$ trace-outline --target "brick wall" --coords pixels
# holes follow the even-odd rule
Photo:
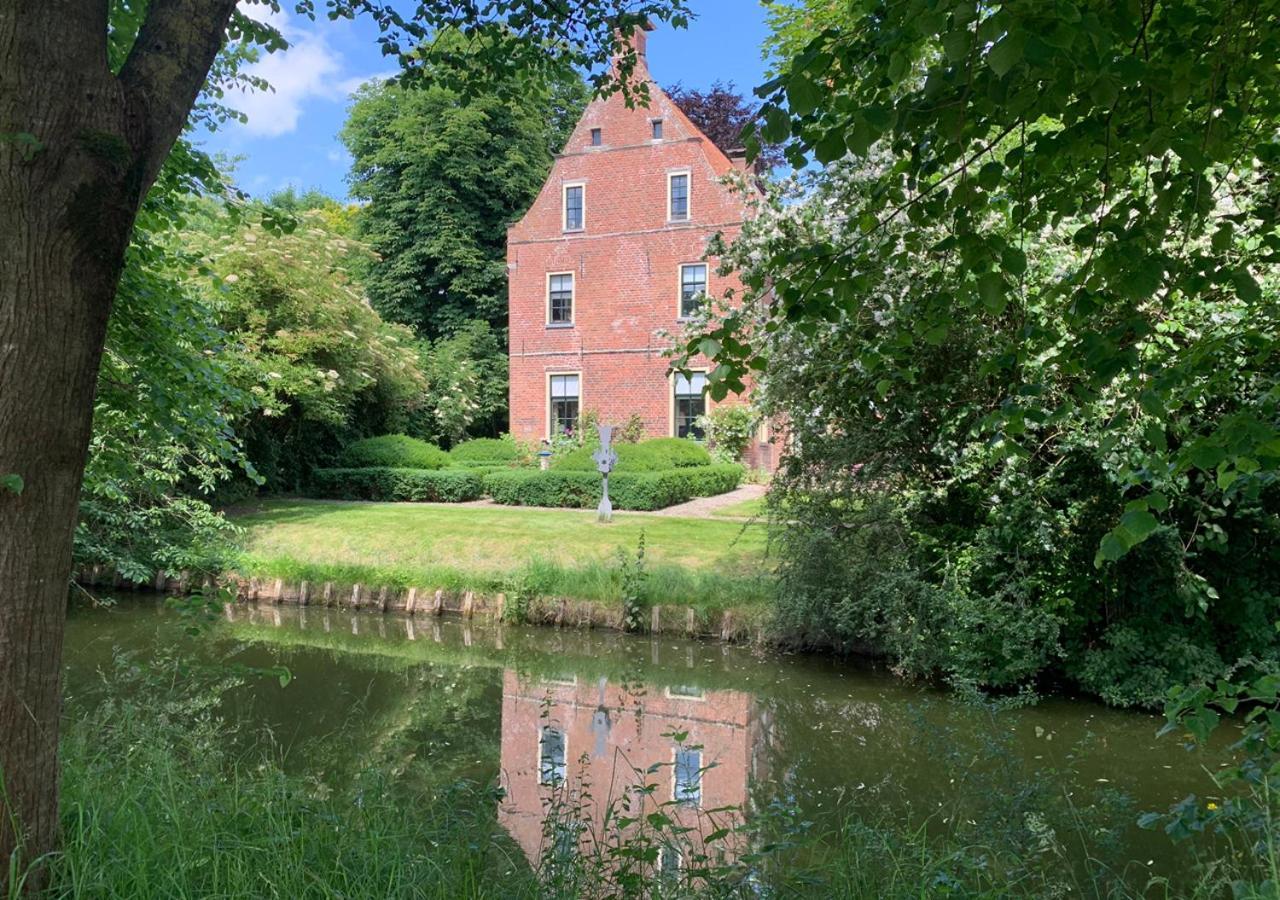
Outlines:
[[[550,434],[548,381],[550,373],[580,373],[581,411],[596,411],[603,422],[620,425],[638,413],[650,437],[673,435],[673,388],[664,354],[683,329],[679,316],[680,264],[707,262],[709,295],[718,296],[741,288],[736,278],[716,275],[717,259],[705,259],[708,242],[718,232],[730,240],[737,235],[746,211],[741,199],[718,181],[735,165],[687,119],[652,80],[648,107],[628,108],[620,94],[589,104],[531,209],[508,233],[511,431],[520,440],[539,440]],[[570,327],[548,323],[548,274],[574,273],[574,315]],[[668,178],[673,172],[689,175],[689,220],[668,220]],[[584,228],[575,232],[564,231],[564,187],[582,184],[585,200]],[[662,119],[662,139],[652,139],[653,119]],[[752,455],[772,461],[772,451],[754,446]],[[592,129],[600,130],[601,146],[592,146]],[[696,366],[710,368],[710,360],[698,359]]]

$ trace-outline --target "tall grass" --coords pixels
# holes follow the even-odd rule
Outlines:
[[[236,566],[241,575],[292,582],[379,585],[401,588],[442,588],[453,592],[468,589],[483,592],[507,591],[517,582],[541,595],[612,604],[621,603],[622,589],[620,569],[616,562],[587,561],[570,567],[537,556],[526,561],[514,560],[509,572],[438,565],[392,566],[312,562],[285,556],[245,555]],[[774,594],[777,585],[770,575],[739,575],[706,570],[697,571],[676,565],[658,563],[647,566],[642,599],[647,605],[672,604],[710,610],[765,605]]]
[[[215,692],[190,692],[177,679],[168,687],[149,679],[145,685],[117,685],[117,694],[70,722],[63,744],[63,849],[50,861],[51,897],[66,898],[389,898],[536,897],[536,882],[521,854],[497,823],[494,791],[461,784],[445,791],[419,792],[379,774],[377,764],[343,785],[283,773],[270,736],[232,740],[231,727],[215,715]]]

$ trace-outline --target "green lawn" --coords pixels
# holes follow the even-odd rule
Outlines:
[[[766,510],[766,500],[762,498],[755,498],[713,510],[710,515],[718,517],[738,517],[743,518],[764,517]]]
[[[618,599],[618,551],[634,557],[643,531],[647,570],[646,595],[650,601],[720,607],[759,602],[767,596],[772,583],[763,525],[618,512],[612,525],[598,525],[593,511],[281,500],[234,512],[234,521],[244,528],[244,573],[300,580],[491,589],[502,589],[520,577],[542,593],[609,601]]]

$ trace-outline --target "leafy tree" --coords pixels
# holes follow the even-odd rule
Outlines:
[[[788,152],[798,164],[811,152],[822,164],[881,151],[885,158],[851,216],[856,226],[803,254],[774,259],[777,289],[769,320],[816,323],[838,319],[884,288],[884,279],[908,272],[911,288],[887,338],[862,348],[852,362],[873,374],[886,402],[920,378],[922,364],[948,336],[959,313],[1016,324],[983,363],[983,374],[1006,385],[997,403],[956,401],[975,416],[981,434],[1007,458],[1025,458],[1085,405],[1112,396],[1109,426],[1141,426],[1143,437],[1118,471],[1126,502],[1099,543],[1098,565],[1115,560],[1157,532],[1170,480],[1212,478],[1232,502],[1255,500],[1280,466],[1277,395],[1269,378],[1255,378],[1233,404],[1215,407],[1209,399],[1235,377],[1265,370],[1274,359],[1276,306],[1259,284],[1280,253],[1274,171],[1279,156],[1280,74],[1270,63],[1280,45],[1280,4],[1270,0],[1243,8],[1224,1],[1044,4],[1027,0],[989,4],[913,1],[897,4],[855,4],[816,21],[821,28],[761,91],[765,124],[751,142],[793,140]],[[714,393],[739,387],[755,348],[732,326],[714,335],[724,351]],[[1061,258],[1061,268],[1030,267],[1033,241],[1047,231],[1081,252]],[[1185,313],[1203,303],[1230,303],[1233,318],[1201,332],[1186,327]],[[1047,406],[1045,377],[1061,378],[1070,388]],[[1066,311],[1056,323],[1033,318],[1032,303]],[[1143,353],[1150,343],[1173,342],[1174,353]]]
[[[271,50],[285,45],[281,34],[253,20],[234,0],[176,0],[24,3],[4,0],[0,20],[0,46],[23,50],[0,54],[0,398],[0,685],[0,773],[0,860],[39,859],[56,845],[61,646],[74,531],[107,324],[140,207],[188,121],[217,113],[196,103],[207,80],[227,74],[214,63],[227,40]],[[414,48],[440,29],[466,25],[485,39],[486,66],[471,68],[474,83],[520,71],[541,71],[564,58],[594,70],[596,86],[626,85],[634,68],[634,52],[627,55],[616,80],[603,65],[621,30],[628,31],[650,16],[681,25],[688,14],[682,0],[574,0],[550,10],[539,0],[511,0],[499,4],[422,0],[410,9],[377,0],[326,0],[325,9],[334,19],[368,13],[383,27],[383,48],[415,71],[418,61]],[[298,0],[299,12],[314,14],[313,0]],[[38,891],[42,879],[38,871],[23,884]],[[0,886],[16,869],[0,866]],[[279,9],[278,0],[248,6]],[[223,85],[216,82],[210,94],[215,100]]]
[[[201,256],[218,283],[205,279],[200,283],[228,338],[223,354],[231,379],[254,398],[254,410],[236,423],[248,456],[270,489],[298,490],[312,467],[330,460],[348,442],[362,436],[400,429],[422,403],[426,386],[415,338],[410,329],[385,323],[371,307],[350,271],[370,254],[361,243],[327,228],[326,207],[302,213],[290,234],[273,233],[257,220],[216,219],[209,230],[193,230],[184,235],[187,245]]]
[[[544,78],[518,72],[461,102],[459,92],[434,78],[402,84],[393,82],[364,86],[358,94],[341,136],[353,158],[350,180],[352,195],[365,202],[358,219],[360,233],[378,255],[364,277],[374,306],[387,318],[412,326],[419,334],[432,340],[455,333],[475,319],[505,330],[507,305],[506,228],[531,204],[549,171],[553,153],[558,152],[586,102],[586,88],[580,76],[567,67]],[[459,34],[447,33],[436,40],[426,57],[430,62],[448,49],[472,53],[471,65],[482,65],[486,57]]]
[[[736,89],[734,84],[717,81],[706,92],[686,87],[679,83],[667,88],[666,92],[695,125],[725,154],[745,148],[744,134],[748,128],[759,124],[759,105],[748,101]],[[786,160],[782,146],[762,143],[755,159],[758,168],[766,173],[783,165]]]

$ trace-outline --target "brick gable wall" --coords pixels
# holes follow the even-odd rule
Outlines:
[[[741,290],[737,277],[716,275],[718,259],[704,259],[709,241],[718,232],[731,241],[738,234],[746,211],[743,201],[719,181],[734,164],[682,114],[666,94],[650,80],[650,106],[629,109],[620,95],[593,101],[586,109],[531,209],[508,232],[511,432],[520,440],[539,440],[549,435],[548,381],[550,373],[580,373],[582,411],[595,410],[603,422],[622,425],[635,413],[641,416],[650,437],[673,435],[673,388],[664,354],[682,328],[679,318],[680,264],[706,262],[710,296]],[[574,273],[574,312],[572,326],[548,325],[548,274]],[[668,176],[674,172],[689,174],[690,214],[687,222],[668,222]],[[564,185],[582,184],[585,197],[585,222],[582,231],[566,233],[563,227]],[[772,468],[772,447],[753,447],[753,462]],[[663,119],[663,139],[652,140],[652,119]],[[602,146],[591,146],[592,128],[601,130]],[[698,359],[696,366],[710,369],[710,360]]]

